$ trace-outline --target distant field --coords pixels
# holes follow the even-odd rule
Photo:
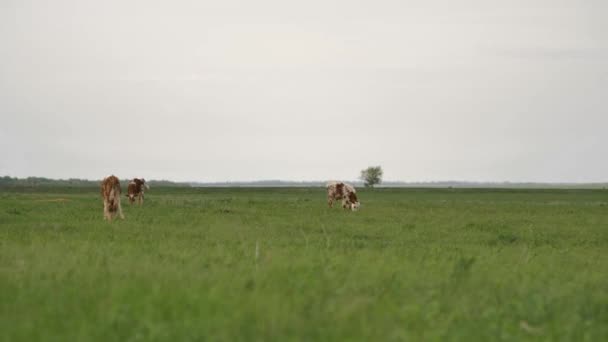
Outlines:
[[[383,189],[360,192],[363,209],[354,213],[327,208],[323,188],[267,189],[150,189],[143,207],[130,206],[123,200],[126,220],[109,223],[102,221],[102,203],[97,189],[54,189],[42,190],[0,190],[0,337],[5,341],[135,341],[344,340],[457,340],[461,341],[540,340],[608,341],[608,190],[465,190]]]

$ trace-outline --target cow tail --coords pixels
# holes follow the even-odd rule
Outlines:
[[[109,207],[110,211],[114,211],[116,210],[115,195],[115,189],[113,186],[109,194]]]

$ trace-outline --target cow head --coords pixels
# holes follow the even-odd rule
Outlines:
[[[144,178],[134,178],[133,181],[134,182],[139,186],[137,187],[142,187],[142,185],[145,189],[149,189],[149,187]]]
[[[350,192],[348,195],[348,200],[350,209],[353,211],[355,211],[359,209],[360,207],[360,203],[355,193],[354,192]]]
[[[147,184],[144,178],[142,178],[141,181],[143,186],[148,190],[150,189],[149,185]]]

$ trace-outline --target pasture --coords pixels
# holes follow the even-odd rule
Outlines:
[[[129,206],[123,185],[124,221],[104,222],[98,188],[0,190],[0,337],[5,341],[132,341],[355,340],[388,341],[455,340],[459,341],[538,340],[602,341],[608,339],[608,192],[600,190],[523,190],[395,189],[359,190],[362,209],[355,213],[327,208],[324,188],[269,189],[150,189],[143,207]]]

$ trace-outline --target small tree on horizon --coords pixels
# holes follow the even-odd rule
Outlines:
[[[361,171],[360,179],[364,182],[365,187],[369,187],[373,188],[375,185],[380,184],[382,180],[383,172],[381,166],[371,166]]]

